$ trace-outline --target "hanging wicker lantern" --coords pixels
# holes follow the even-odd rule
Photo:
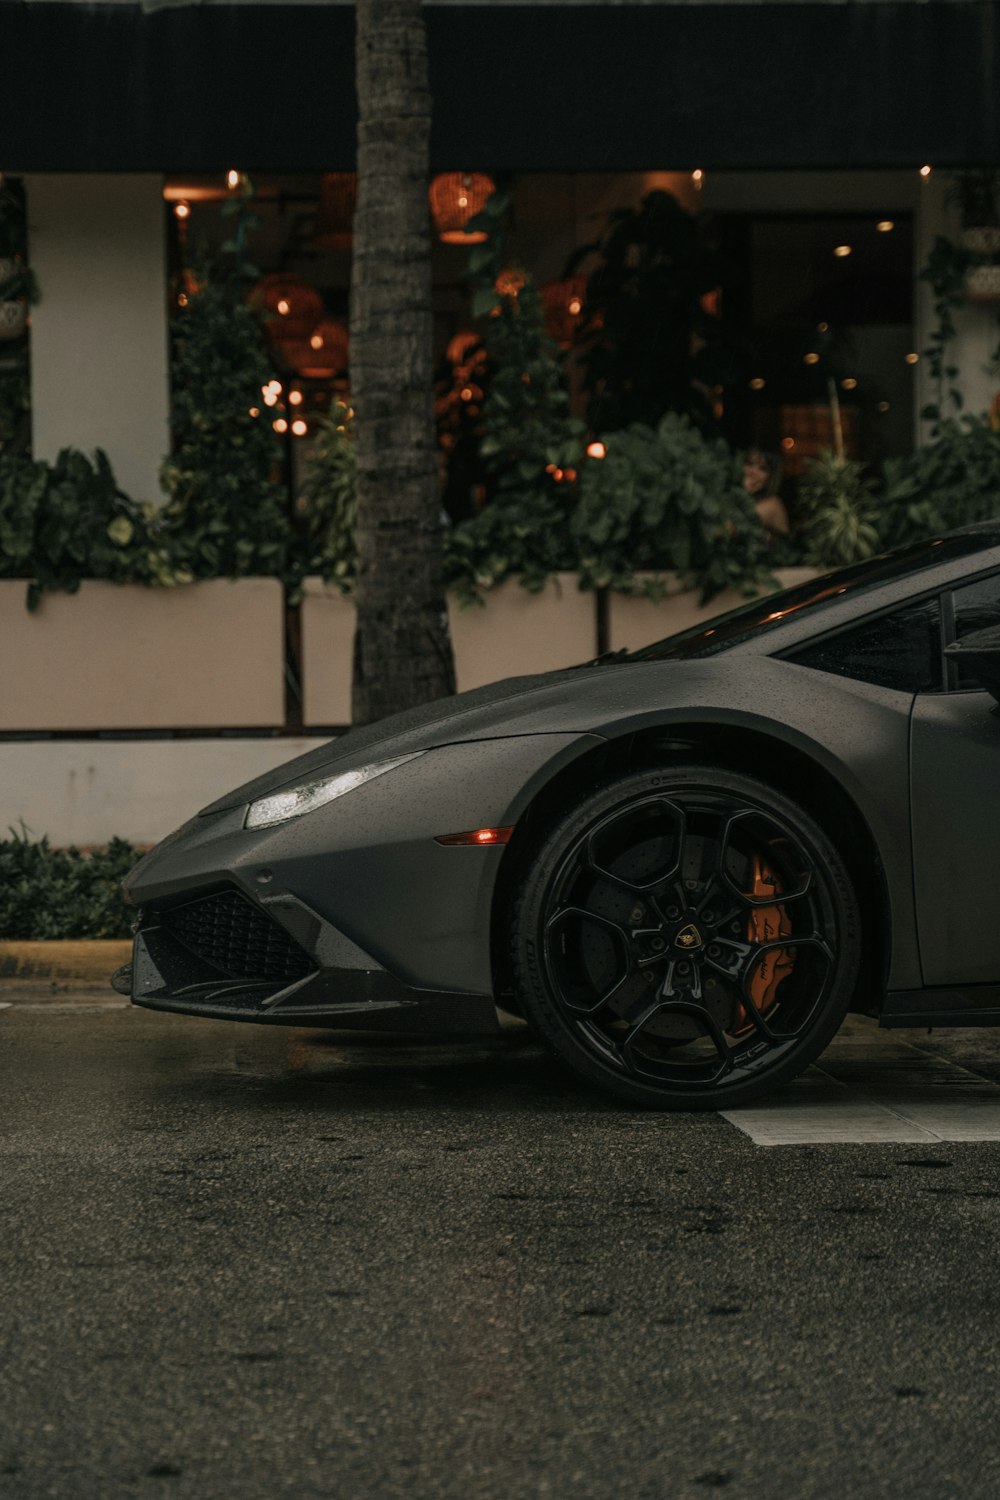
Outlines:
[[[349,362],[349,334],[344,324],[330,317],[324,317],[315,325],[308,338],[282,342],[281,353],[286,362],[297,374],[308,379],[330,379],[346,370]]]
[[[446,348],[446,357],[451,366],[460,366],[465,365],[475,350],[482,352],[482,336],[474,330],[462,330],[453,335]]]
[[[430,185],[429,198],[434,226],[441,240],[447,243],[472,244],[484,242],[489,236],[481,229],[466,234],[464,227],[468,221],[480,212],[495,189],[494,181],[486,174],[454,172],[437,175]]]
[[[276,272],[263,277],[252,290],[248,299],[250,304],[266,315],[264,324],[265,334],[272,345],[308,338],[324,311],[323,301],[318,291],[293,272]]]
[[[539,289],[545,318],[545,325],[548,336],[565,349],[570,347],[583,310],[586,295],[587,277],[580,276],[559,281],[548,282]]]
[[[351,249],[353,240],[353,222],[356,205],[357,189],[357,176],[352,172],[325,173],[321,189],[315,224],[314,242],[320,249],[337,250]]]

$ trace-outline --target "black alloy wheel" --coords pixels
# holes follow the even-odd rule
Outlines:
[[[666,1109],[726,1108],[747,1102],[793,1078],[828,1045],[848,1009],[858,976],[861,928],[857,897],[838,849],[812,817],[779,791],[740,772],[688,765],[635,773],[614,781],[580,802],[542,839],[523,881],[515,905],[512,940],[515,983],[524,1014],[566,1063],[583,1076],[631,1103]]]

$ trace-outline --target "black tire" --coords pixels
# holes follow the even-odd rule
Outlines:
[[[861,921],[857,898],[842,857],[830,837],[808,813],[781,792],[741,772],[692,764],[636,772],[607,784],[573,806],[537,843],[515,895],[512,926],[512,959],[516,992],[526,1018],[574,1072],[631,1104],[663,1109],[722,1109],[744,1104],[786,1083],[817,1057],[837,1031],[854,994],[860,961]]]

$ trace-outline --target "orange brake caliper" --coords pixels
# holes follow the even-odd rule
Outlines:
[[[748,981],[750,998],[759,1013],[763,1014],[774,1005],[779,985],[794,967],[795,957],[793,950],[774,947],[762,955]],[[769,943],[791,935],[792,925],[784,905],[777,904],[753,907],[748,921],[747,940],[753,944]],[[753,877],[750,895],[757,899],[781,895],[781,884],[774,872],[755,855],[753,862]],[[738,1026],[749,1020],[745,1007],[741,1006],[737,1019]]]

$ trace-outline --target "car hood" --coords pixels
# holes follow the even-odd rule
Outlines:
[[[237,788],[201,811],[205,816],[245,804],[277,791],[336,771],[457,742],[543,733],[614,733],[617,727],[647,713],[661,714],[673,706],[691,703],[724,705],[747,697],[747,660],[722,655],[695,661],[612,662],[505,680],[393,715],[369,726],[351,730]],[[754,658],[754,670],[781,674],[788,669],[767,658]]]

